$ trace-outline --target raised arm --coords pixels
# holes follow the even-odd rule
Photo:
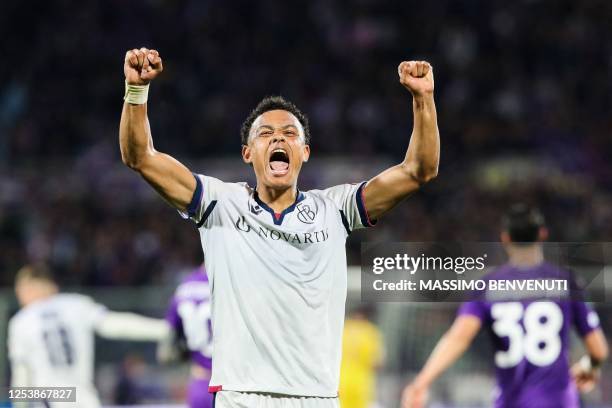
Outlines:
[[[169,155],[159,152],[154,149],[148,117],[146,100],[150,81],[162,72],[163,68],[161,58],[156,50],[140,49],[127,51],[124,63],[124,70],[126,82],[126,96],[121,118],[119,135],[122,160],[124,164],[136,171],[169,203],[176,208],[182,211],[186,210],[192,198],[196,185],[196,181],[189,169]]]
[[[401,163],[386,170],[370,180],[364,188],[364,194],[365,204],[370,218],[377,219],[425,183],[437,176],[440,151],[440,143],[435,104],[433,96],[434,84],[433,70],[429,63],[422,61],[405,61],[400,64],[398,68],[400,82],[413,94],[413,129],[406,155]]]
[[[402,397],[402,408],[424,408],[426,401],[428,390],[432,383],[458,359],[462,356],[469,346],[480,329],[481,325],[480,319],[474,316],[468,315],[462,315],[457,318],[449,330],[440,340],[423,368],[412,383],[405,388]]]

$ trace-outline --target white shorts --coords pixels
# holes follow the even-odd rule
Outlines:
[[[276,394],[229,391],[228,391],[220,391],[215,394],[213,408],[340,408],[338,398],[309,397],[303,396],[295,396]]]

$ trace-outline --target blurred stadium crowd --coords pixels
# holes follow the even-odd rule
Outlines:
[[[399,161],[405,152],[410,130],[410,96],[397,82],[396,66],[404,58],[429,59],[436,71],[436,95],[442,138],[442,158],[439,179],[405,204],[364,239],[373,240],[497,240],[499,217],[510,201],[521,199],[539,204],[548,218],[554,240],[609,240],[612,235],[612,167],[606,154],[612,150],[612,82],[608,80],[612,67],[611,1],[530,0],[469,2],[445,0],[418,3],[374,0],[339,1],[319,0],[294,2],[229,0],[38,2],[35,14],[27,2],[0,2],[0,36],[0,53],[11,60],[0,65],[0,266],[0,284],[11,284],[14,270],[28,260],[46,259],[62,272],[66,283],[93,285],[130,285],[165,282],[172,273],[202,260],[195,229],[154,196],[141,181],[120,164],[117,137],[123,84],[122,62],[126,49],[145,45],[159,49],[167,69],[151,90],[150,114],[156,147],[186,161],[198,161],[195,171],[224,172],[233,180],[245,179],[250,170],[240,162],[239,125],[262,96],[279,93],[294,101],[311,119],[314,157],[335,157],[338,163],[335,177],[343,181],[358,181],[349,164],[366,166],[374,160]],[[304,187],[320,187],[317,164],[313,162]],[[359,238],[349,241],[350,263],[359,262]],[[226,159],[216,169],[207,164],[207,157]]]

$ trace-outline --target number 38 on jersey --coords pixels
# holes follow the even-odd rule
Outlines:
[[[519,302],[495,303],[491,310],[491,315],[494,321],[492,327],[493,331],[497,336],[508,339],[508,349],[504,351],[498,351],[495,355],[495,363],[500,368],[509,368],[517,366],[524,359],[535,366],[548,366],[557,360],[562,350],[562,341],[560,335],[563,324],[563,313],[559,305],[553,302],[536,302],[526,305]]]

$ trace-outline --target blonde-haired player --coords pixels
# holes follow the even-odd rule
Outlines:
[[[142,341],[159,341],[167,337],[170,329],[164,320],[149,318],[130,313],[111,312],[85,295],[59,293],[59,288],[48,268],[43,265],[27,265],[17,272],[15,283],[15,290],[21,309],[9,322],[8,340],[9,356],[11,367],[11,387],[76,387],[76,403],[59,402],[55,403],[44,402],[44,406],[92,408],[100,407],[100,403],[93,382],[94,354],[94,333],[109,339],[120,339]]]

